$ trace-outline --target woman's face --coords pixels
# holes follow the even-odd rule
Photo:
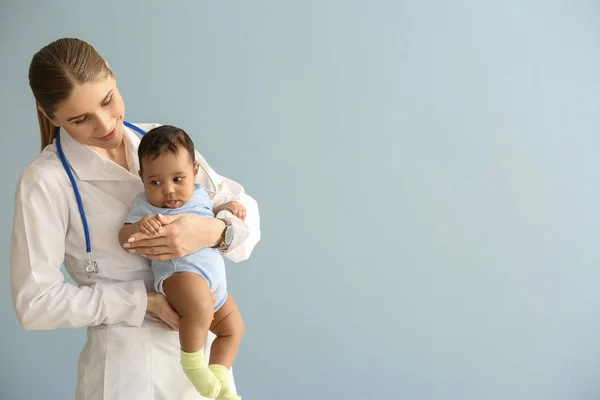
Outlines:
[[[114,77],[108,76],[84,84],[76,85],[70,97],[64,102],[59,105],[51,120],[54,125],[63,127],[75,140],[82,144],[107,150],[115,149],[122,143],[123,135],[123,129],[124,105],[123,100],[117,88]]]

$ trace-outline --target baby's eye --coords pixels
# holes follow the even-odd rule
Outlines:
[[[150,182],[151,184],[156,186],[159,185],[160,185],[160,181],[156,180]]]
[[[184,179],[181,177],[177,177],[172,180],[177,183],[178,183],[182,181]]]

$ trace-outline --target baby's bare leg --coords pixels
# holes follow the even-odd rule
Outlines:
[[[216,312],[210,329],[217,337],[212,344],[210,356],[210,364],[217,364],[222,365],[230,369],[234,363],[245,329],[244,323],[241,315],[233,298],[229,296],[221,308]]]
[[[166,279],[163,283],[163,289],[169,302],[175,311],[179,313],[181,317],[179,334],[182,350],[186,352],[193,352],[203,349],[205,342],[207,333],[213,320],[213,303],[212,294],[206,280],[202,277],[194,273],[184,272],[172,276]]]
[[[163,289],[170,304],[181,317],[179,334],[181,347],[181,363],[185,373],[201,395],[208,398],[215,398],[221,390],[220,382],[207,366],[204,359],[204,348],[207,333],[213,319],[213,300],[211,291],[205,279],[197,274],[185,272],[168,277],[163,283]]]
[[[216,400],[240,400],[241,398],[232,390],[229,379],[229,370],[232,366],[236,357],[241,340],[244,333],[244,323],[240,313],[232,297],[229,296],[224,305],[216,312],[214,321],[211,326],[211,330],[217,337],[214,341],[211,348],[209,367],[221,383],[222,388]]]

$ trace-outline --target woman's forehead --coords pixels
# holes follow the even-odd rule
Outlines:
[[[114,78],[109,76],[81,84],[76,84],[73,91],[67,100],[59,105],[55,113],[56,116],[62,119],[70,119],[85,114],[93,114],[100,108],[110,94],[116,87]]]

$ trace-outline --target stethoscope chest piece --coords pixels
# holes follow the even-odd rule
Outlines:
[[[84,264],[87,277],[91,278],[92,274],[97,274],[99,270],[96,261],[92,260],[91,255],[91,253],[87,253],[86,260]]]

